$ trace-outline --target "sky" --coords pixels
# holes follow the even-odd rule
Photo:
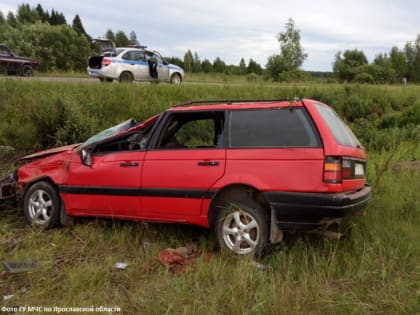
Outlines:
[[[393,46],[403,49],[406,42],[414,41],[420,33],[420,0],[354,0],[350,1],[316,0],[185,0],[65,0],[1,0],[0,10],[6,16],[9,11],[15,13],[20,4],[27,3],[34,8],[39,2],[45,11],[55,10],[64,14],[69,25],[78,13],[87,33],[93,37],[103,37],[108,29],[123,31],[128,35],[134,30],[140,43],[160,52],[163,56],[175,56],[182,59],[187,49],[198,53],[201,60],[209,59],[212,63],[217,56],[228,64],[238,65],[242,57],[247,62],[251,58],[264,66],[269,56],[280,53],[280,47],[276,37],[278,33],[284,31],[286,23],[290,17],[295,21],[296,28],[300,30],[301,44],[308,56],[303,65],[303,70],[314,71],[331,71],[336,52],[351,49],[362,50],[371,62],[378,53],[389,53]]]

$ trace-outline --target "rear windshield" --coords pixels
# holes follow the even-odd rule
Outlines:
[[[320,104],[315,104],[319,114],[320,114],[328,126],[334,137],[337,143],[341,145],[355,147],[362,147],[356,137],[350,129],[338,116],[332,109],[327,106]]]

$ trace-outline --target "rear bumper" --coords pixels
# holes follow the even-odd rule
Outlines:
[[[112,69],[108,66],[109,67],[101,67],[100,69],[88,67],[87,70],[88,75],[91,77],[97,78],[101,78],[118,79],[119,77],[118,73],[117,73]]]
[[[371,196],[371,186],[365,185],[362,189],[349,193],[326,194],[320,193],[305,193],[283,192],[268,192],[264,193],[265,198],[267,199],[275,216],[275,222],[281,230],[311,230],[327,226],[330,222],[339,223],[347,219],[365,208]]]

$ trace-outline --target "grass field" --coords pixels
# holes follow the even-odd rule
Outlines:
[[[343,240],[336,241],[305,235],[290,235],[267,256],[257,262],[239,257],[232,257],[216,251],[212,231],[190,226],[155,224],[106,220],[81,220],[71,227],[42,231],[26,226],[23,217],[13,207],[0,211],[0,261],[36,260],[39,264],[37,271],[15,274],[0,274],[0,310],[11,313],[12,307],[27,306],[60,307],[118,307],[121,314],[420,314],[420,179],[418,170],[391,170],[396,163],[420,158],[419,133],[420,88],[416,87],[315,85],[266,86],[262,84],[174,86],[166,85],[87,85],[44,82],[17,82],[6,80],[0,83],[0,146],[11,146],[15,151],[1,156],[0,176],[12,169],[10,161],[14,155],[68,142],[78,142],[97,131],[132,116],[141,120],[174,104],[196,99],[292,97],[297,96],[318,99],[334,106],[339,113],[347,119],[369,150],[368,178],[374,189],[373,198],[364,216],[355,218]],[[202,251],[214,253],[214,258],[208,262],[202,256],[182,273],[175,275],[159,263],[158,254],[162,249],[179,247],[193,243]],[[130,265],[124,271],[114,268],[116,262],[125,262]]]

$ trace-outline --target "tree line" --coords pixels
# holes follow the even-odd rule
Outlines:
[[[99,53],[99,47],[92,41],[92,37],[85,31],[81,18],[77,13],[73,19],[71,24],[68,24],[64,14],[53,9],[51,12],[44,10],[40,4],[34,7],[30,7],[29,4],[23,4],[18,6],[16,14],[9,12],[6,17],[0,10],[0,42],[6,44],[16,53],[20,55],[31,57],[40,61],[39,70],[43,72],[52,71],[82,71],[86,69],[87,57]],[[136,35],[134,31],[128,36],[122,31],[118,31],[114,34],[111,29],[105,33],[105,37],[109,37],[120,46],[126,46],[130,43],[132,39],[136,39]]]
[[[80,18],[77,14],[74,18],[72,25],[68,25],[66,20],[64,14],[54,10],[50,12],[44,10],[40,4],[32,8],[27,4],[23,4],[18,7],[16,14],[9,12],[6,17],[0,10],[0,42],[7,44],[17,54],[34,58],[40,61],[39,71],[54,71],[58,70],[67,71],[81,70],[86,68],[86,58],[94,52],[95,48],[91,43],[91,39],[84,29]]]
[[[383,53],[376,55],[372,63],[369,63],[363,51],[355,49],[353,50],[346,50],[342,55],[339,51],[334,58],[333,69],[334,73],[338,81],[343,82],[374,83],[396,83],[409,81],[410,82],[420,82],[420,34],[414,42],[407,42],[402,50],[397,47],[392,47],[389,53]]]
[[[20,4],[17,9],[16,14],[10,12],[5,16],[0,10],[0,43],[5,43],[19,55],[29,56],[40,61],[39,71],[43,72],[52,71],[85,71],[87,57],[99,53],[99,48],[92,42],[92,38],[85,30],[80,16],[76,15],[73,19],[71,24],[67,23],[64,14],[55,10],[47,11],[39,4],[33,8],[28,4]],[[245,74],[249,73],[262,74],[263,68],[251,58],[247,65],[242,57],[239,66],[228,65],[218,57],[212,63],[207,59],[201,61],[197,53],[193,55],[189,49],[183,60],[177,57],[165,57],[168,61],[184,68],[188,73],[197,72],[217,72],[233,74]],[[139,45],[137,35],[133,30],[128,36],[121,30],[114,32],[111,28],[105,32],[104,37],[113,41],[117,47],[124,47],[130,45]]]

